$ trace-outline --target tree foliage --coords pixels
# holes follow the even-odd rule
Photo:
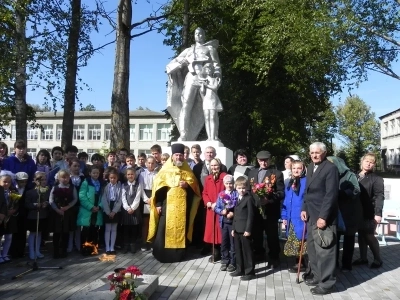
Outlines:
[[[344,144],[344,148],[349,166],[355,170],[358,168],[360,158],[368,151],[375,152],[379,149],[380,141],[380,125],[371,109],[362,99],[355,95],[346,99],[345,102],[337,107],[338,131],[340,137]]]

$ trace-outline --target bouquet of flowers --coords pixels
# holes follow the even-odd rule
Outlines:
[[[137,277],[143,275],[141,271],[135,266],[129,266],[127,269],[121,268],[114,270],[114,273],[109,275],[107,278],[110,284],[110,291],[115,291],[116,296],[115,296],[114,300],[143,300],[147,298],[143,295],[138,293],[135,290],[136,287],[134,281]]]
[[[54,189],[53,194],[55,198],[55,202],[58,208],[64,207],[68,205],[72,199],[73,195],[72,196],[72,191],[69,187],[67,188],[62,188],[58,187]]]
[[[266,176],[263,182],[261,183],[254,183],[253,177],[250,181],[252,192],[259,196],[260,198],[260,213],[265,219],[265,209],[266,199],[270,196],[272,196],[276,189],[276,175],[274,174],[269,175],[271,176]]]
[[[20,200],[22,196],[19,194],[13,191],[9,191],[8,198],[9,196],[9,201],[7,206],[7,210],[14,210],[18,209],[18,205]],[[7,226],[7,222],[8,222],[11,216],[12,215],[7,215],[4,220],[5,226]],[[17,214],[19,213],[15,214],[13,215],[15,216],[19,215]]]
[[[219,198],[222,199],[224,205],[224,209],[228,211],[232,209],[236,206],[237,200],[229,194],[224,193],[226,192],[222,192],[219,194]]]

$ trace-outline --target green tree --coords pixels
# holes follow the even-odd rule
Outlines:
[[[87,105],[83,107],[83,106],[79,109],[82,111],[96,111],[96,109],[94,105],[90,104]]]
[[[400,75],[397,71],[393,69],[393,63],[397,61],[400,45],[400,0],[380,0],[372,1],[342,0],[340,1],[328,1],[331,6],[330,13],[335,22],[331,23],[333,36],[341,45],[337,54],[342,63],[348,67],[348,79],[365,80],[367,77],[367,71],[372,70],[394,78],[400,80]]]
[[[377,152],[380,146],[380,126],[378,121],[376,120],[375,113],[371,112],[371,108],[358,96],[355,95],[347,98],[344,103],[337,106],[338,131],[339,137],[344,144],[343,149],[346,152],[347,162],[352,169],[357,170],[358,168],[360,158],[368,151]]]

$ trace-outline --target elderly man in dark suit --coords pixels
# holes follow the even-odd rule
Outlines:
[[[256,202],[257,207],[264,212],[256,214],[253,239],[255,255],[256,261],[265,258],[265,250],[263,246],[264,236],[264,230],[267,236],[268,254],[269,258],[267,267],[272,269],[278,267],[279,263],[280,245],[278,230],[278,220],[280,219],[281,211],[281,202],[284,197],[284,181],[282,172],[274,169],[268,168],[271,155],[269,151],[261,151],[257,153],[257,160],[260,167],[251,170],[248,175],[249,181],[249,188]],[[275,182],[273,186],[273,193],[269,194],[265,197],[261,197],[255,193],[252,189],[255,184],[265,182],[267,177],[270,182],[273,176],[275,178]]]
[[[338,210],[338,188],[339,184],[338,171],[337,167],[326,159],[326,147],[324,143],[316,142],[310,145],[310,155],[312,162],[307,169],[307,177],[306,190],[301,215],[302,220],[307,222],[307,250],[312,273],[305,281],[308,286],[316,286],[311,289],[312,294],[317,295],[322,295],[329,294],[336,282],[335,272],[336,266],[336,225]]]

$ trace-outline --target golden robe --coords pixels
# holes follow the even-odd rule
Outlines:
[[[156,207],[156,203],[166,201],[166,212],[161,213],[166,216],[165,231],[165,243],[164,247],[167,249],[180,248],[186,248],[186,239],[191,242],[192,238],[194,221],[200,201],[201,197],[198,181],[186,161],[181,168],[175,166],[170,158],[162,167],[154,179],[153,184],[150,211],[149,231],[147,240],[151,242],[155,239],[159,223],[160,217],[157,212]],[[179,181],[186,181],[194,193],[191,203],[191,207],[187,208],[187,189],[179,187]],[[166,199],[157,199],[157,191],[164,187],[168,188]],[[187,209],[190,209],[189,219],[186,223]]]

